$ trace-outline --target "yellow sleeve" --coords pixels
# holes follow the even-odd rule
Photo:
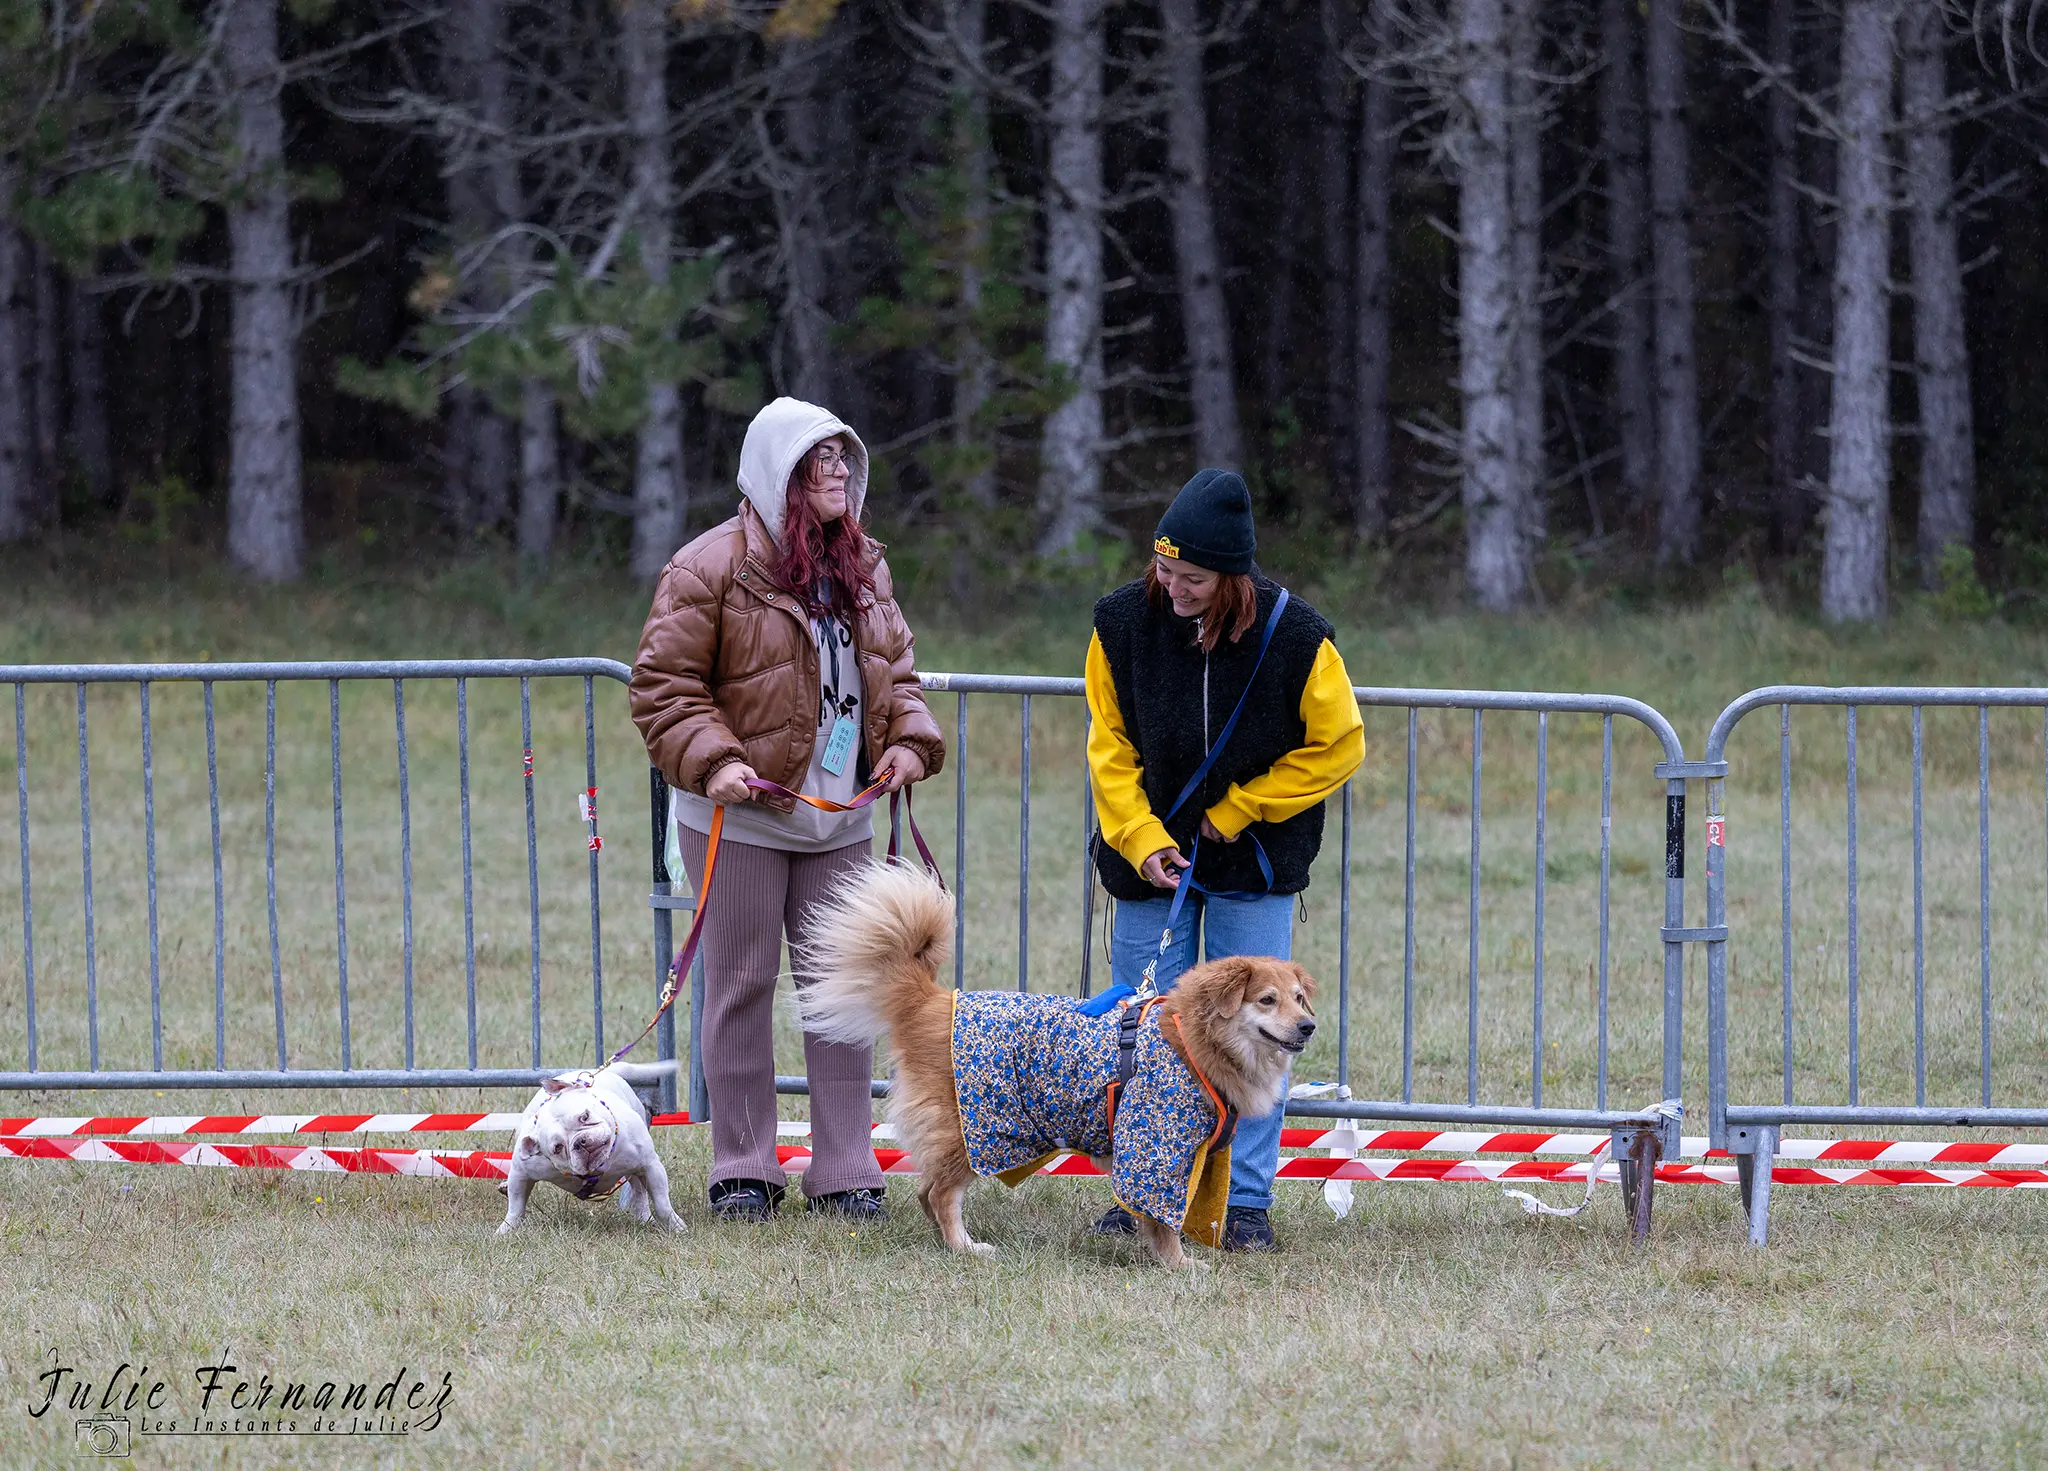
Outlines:
[[[1141,782],[1142,764],[1119,709],[1113,679],[1099,637],[1091,636],[1084,672],[1085,693],[1091,716],[1087,750],[1097,821],[1106,842],[1135,868],[1154,852],[1176,847],[1163,824],[1153,813]]]
[[[1268,771],[1243,784],[1233,784],[1205,816],[1227,838],[1234,838],[1255,821],[1277,823],[1316,806],[1338,791],[1360,766],[1364,756],[1362,721],[1345,666],[1332,642],[1323,641],[1301,696],[1300,713],[1306,729],[1304,744],[1276,761]]]

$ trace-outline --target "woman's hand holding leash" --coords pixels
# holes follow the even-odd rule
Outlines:
[[[1160,849],[1148,856],[1140,866],[1140,874],[1154,886],[1170,892],[1179,886],[1179,873],[1189,868],[1188,860],[1175,848]]]
[[[1209,840],[1227,843],[1234,843],[1242,836],[1242,832],[1235,835],[1226,835],[1218,829],[1205,813],[1200,820],[1200,832],[1202,837]]]
[[[923,761],[915,752],[904,746],[896,745],[888,748],[884,753],[874,773],[875,780],[887,794],[893,795],[909,785],[924,779],[926,771]]]
[[[711,801],[722,804],[755,800],[755,789],[749,784],[757,779],[757,772],[743,760],[729,762],[713,773],[706,783],[705,794]]]

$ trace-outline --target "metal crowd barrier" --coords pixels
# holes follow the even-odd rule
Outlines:
[[[1407,711],[1404,823],[1405,884],[1402,965],[1401,1087],[1399,1097],[1371,1100],[1348,1097],[1292,1099],[1287,1112],[1296,1117],[1609,1132],[1633,1213],[1643,1162],[1677,1157],[1680,1121],[1650,1106],[1634,1110],[1609,1107],[1609,878],[1616,717],[1635,721],[1654,737],[1663,756],[1653,774],[1664,782],[1664,875],[1661,1099],[1678,1099],[1682,1086],[1683,946],[1706,933],[1683,925],[1686,779],[1697,774],[1667,718],[1642,702],[1615,696],[1358,687],[1360,705]],[[1551,717],[1560,714],[1601,717],[1600,880],[1598,923],[1597,1082],[1594,1108],[1545,1104],[1546,838]],[[1466,1085],[1463,1098],[1421,1099],[1415,1089],[1417,765],[1417,716],[1423,710],[1470,711],[1472,740],[1466,983]],[[1532,715],[1536,722],[1535,854],[1529,1001],[1533,1040],[1526,1104],[1482,1102],[1480,1095],[1480,872],[1483,844],[1481,796],[1485,724],[1488,713]],[[1018,989],[1028,986],[1030,941],[1028,894],[1032,823],[1032,702],[1036,697],[1081,698],[1082,680],[950,673],[920,673],[926,692],[957,697],[949,761],[955,786],[956,832],[951,875],[956,907],[955,985],[966,985],[966,832],[970,696],[1008,696],[1020,700]],[[1353,958],[1353,784],[1346,783],[1340,802],[1339,960],[1336,980],[1337,1076],[1351,1079]],[[1096,912],[1092,864],[1082,861],[1078,912],[1082,936],[1078,994],[1089,995],[1093,982],[1090,937]],[[701,1010],[692,1006],[690,1114],[708,1117],[696,1027]],[[1085,834],[1092,831],[1093,809],[1085,768],[1074,774]],[[801,1095],[809,1090],[801,1075],[778,1075],[778,1091]],[[656,787],[656,828],[661,828],[664,793]],[[1638,1225],[1647,1230],[1648,1190]],[[882,1097],[888,1085],[877,1079],[874,1094]]]
[[[628,681],[629,667],[609,659],[554,659],[155,664],[0,667],[0,684],[13,686],[25,1047],[20,1058],[0,1058],[0,1089],[371,1088],[528,1085],[569,1065],[563,1038],[548,1039],[556,1066],[543,1065],[541,849],[535,822],[533,682],[581,679],[584,788],[598,787],[595,680]],[[198,683],[203,701],[212,874],[212,1066],[166,1067],[159,891],[154,687]],[[525,1057],[485,1056],[479,1045],[477,909],[471,806],[470,680],[518,680],[523,769],[527,939],[530,958]],[[343,684],[388,680],[401,876],[399,976],[376,979],[375,1004],[383,1004],[392,978],[402,989],[404,1067],[357,1066],[358,1025],[351,1015],[350,922],[343,773]],[[286,1013],[288,965],[278,911],[278,685],[324,681],[327,691],[335,957],[333,1002],[339,1048],[308,1063]],[[460,809],[464,1064],[418,1066],[415,1029],[414,797],[406,702],[408,690],[426,681],[453,682]],[[137,700],[150,1018],[148,1067],[106,1062],[102,1057],[100,975],[105,919],[96,906],[92,741],[87,692],[95,686],[129,686]],[[34,684],[75,686],[86,1067],[46,1068],[37,992],[37,912],[32,847],[27,692]],[[264,689],[264,868],[273,1066],[255,1066],[229,1056],[228,913],[224,882],[221,759],[216,737],[216,688],[260,683]],[[599,856],[593,820],[587,868],[588,891],[590,1035],[573,1043],[576,1055],[604,1058],[604,967]],[[501,737],[491,759],[517,759]],[[138,915],[116,912],[114,925],[132,927]],[[662,1055],[673,1058],[672,1031]]]
[[[1707,867],[1709,1092],[1709,1145],[1736,1155],[1751,1240],[1761,1246],[1767,1239],[1772,1162],[1784,1125],[1998,1127],[2048,1127],[2048,1108],[1994,1106],[1990,710],[2006,706],[2044,710],[2044,752],[2048,752],[2048,689],[1776,686],[1749,691],[1724,709],[1712,727],[1701,764],[1707,781]],[[1928,1067],[1923,709],[1930,707],[1974,708],[1977,712],[1977,1098],[1951,1106],[1928,1103]],[[1863,997],[1859,835],[1858,710],[1870,707],[1903,707],[1911,710],[1913,1102],[1871,1103],[1863,1098]],[[1797,981],[1794,940],[1793,717],[1794,707],[1844,707],[1844,817],[1846,985],[1846,1098],[1830,1103],[1795,1102],[1795,1010],[1803,995]],[[1779,872],[1781,1097],[1750,1103],[1730,1100],[1726,749],[1736,727],[1750,712],[1774,706],[1779,714]]]

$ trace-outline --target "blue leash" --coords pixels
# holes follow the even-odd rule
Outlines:
[[[1199,831],[1190,847],[1187,867],[1180,871],[1158,949],[1147,965],[1137,989],[1121,982],[1079,1005],[1080,1014],[1098,1018],[1133,997],[1150,998],[1156,994],[1156,973],[1161,960],[1172,944],[1175,927],[1190,892],[1200,892],[1210,897],[1244,902],[1270,894],[1274,878],[1271,862],[1255,835],[1250,838],[1265,886],[1262,891],[1220,891],[1209,888],[1193,878],[1201,839]],[[1255,660],[1241,697],[1195,773],[1187,781],[1163,821],[1170,822],[1200,788],[1231,737],[1248,703],[1252,688],[1291,595],[1283,587],[1266,622]]]

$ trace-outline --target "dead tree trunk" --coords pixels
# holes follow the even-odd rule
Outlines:
[[[620,12],[631,178],[642,269],[651,280],[665,281],[671,269],[671,216],[673,192],[666,73],[670,32],[664,0],[624,0]],[[634,518],[630,564],[633,575],[645,581],[655,578],[680,544],[686,506],[683,474],[682,405],[678,383],[656,380],[647,386],[646,418],[639,432],[635,467]]]
[[[1658,561],[1665,564],[1693,562],[1700,544],[1698,388],[1694,350],[1694,289],[1689,220],[1689,157],[1684,46],[1680,12],[1684,0],[1649,0],[1646,53],[1647,92],[1649,107],[1651,225],[1654,296],[1655,387],[1658,478]]]
[[[531,565],[545,565],[552,551],[560,489],[557,405],[554,393],[545,381],[531,378],[523,383],[520,423],[520,497],[517,527],[517,546],[521,559]]]
[[[505,0],[454,0],[445,14],[443,46],[448,90],[459,111],[476,120],[475,137],[461,150],[470,156],[447,174],[450,225],[459,248],[471,251],[521,216],[516,166],[503,145],[511,123],[505,45]],[[501,527],[509,512],[517,456],[515,427],[477,390],[464,386],[453,391],[459,401],[445,422],[444,452],[450,461],[450,506],[457,533],[466,540]],[[478,303],[491,311],[507,300],[514,251],[500,244],[481,265]]]
[[[44,524],[54,527],[59,524],[65,466],[63,456],[63,355],[62,296],[56,269],[46,250],[36,244],[29,250],[33,274],[33,390],[32,419],[36,464],[35,481]]]
[[[989,344],[981,338],[981,310],[992,239],[992,168],[988,85],[984,74],[987,0],[953,0],[950,24],[957,53],[954,65],[954,152],[962,175],[964,236],[960,286],[963,326],[958,343],[953,408],[953,439],[956,452],[970,465],[963,486],[976,507],[993,508],[996,498],[996,464],[982,416],[995,391],[995,361]]]
[[[1771,0],[1766,43],[1768,61],[1781,80],[1768,91],[1767,120],[1770,151],[1769,210],[1767,231],[1769,332],[1771,361],[1769,424],[1773,532],[1778,552],[1789,553],[1797,547],[1806,527],[1805,439],[1813,431],[1804,411],[1803,370],[1795,355],[1801,298],[1801,227],[1799,181],[1798,101],[1793,90],[1793,23],[1796,0]]]
[[[1054,0],[1046,120],[1050,136],[1046,174],[1047,276],[1045,347],[1048,366],[1065,374],[1072,392],[1046,419],[1041,446],[1039,509],[1043,525],[1039,550],[1048,555],[1068,555],[1081,537],[1101,526],[1102,435],[1103,153],[1102,147],[1103,49],[1103,0]]]
[[[1451,144],[1459,182],[1459,307],[1463,482],[1467,584],[1481,607],[1502,612],[1526,604],[1533,590],[1526,535],[1529,522],[1516,423],[1514,333],[1516,315],[1508,106],[1509,40],[1505,0],[1456,0],[1455,18],[1461,116]]]
[[[783,144],[772,166],[772,181],[780,231],[784,273],[782,382],[795,397],[822,404],[832,399],[828,265],[828,222],[824,198],[827,175],[825,167],[822,42],[798,38],[784,44],[778,68],[785,99],[782,108]]]
[[[1358,464],[1358,494],[1353,509],[1353,528],[1361,538],[1376,539],[1385,533],[1391,492],[1392,470],[1389,396],[1391,375],[1390,272],[1390,221],[1396,120],[1394,88],[1384,75],[1376,70],[1365,78],[1362,91],[1357,206],[1355,428]],[[1376,60],[1391,46],[1386,0],[1368,0],[1366,27],[1368,49]]]
[[[1955,213],[1943,13],[1935,4],[1915,4],[1903,9],[1901,97],[1904,113],[1916,383],[1920,425],[1919,573],[1923,586],[1937,586],[1949,547],[1971,548],[1975,482],[1969,351],[1964,329],[1963,292]]]
[[[1893,44],[1898,0],[1844,0],[1838,138],[1838,205],[1829,476],[1821,593],[1821,612],[1831,621],[1870,620],[1885,612],[1891,452],[1888,408],[1891,244],[1889,130],[1892,122]]]
[[[1354,140],[1348,70],[1340,57],[1350,38],[1352,7],[1341,0],[1320,0],[1321,53],[1318,64],[1319,121],[1317,143],[1321,213],[1321,311],[1319,336],[1323,347],[1323,413],[1329,502],[1333,510],[1357,503],[1355,440],[1346,419],[1352,408],[1355,346],[1351,291],[1355,271],[1350,194],[1354,170],[1350,151]]]
[[[105,334],[101,301],[82,281],[68,282],[66,319],[67,335],[67,375],[70,393],[69,451],[96,505],[109,506],[115,493],[112,445],[108,416],[105,380]]]
[[[0,156],[0,543],[26,539],[38,529],[34,518],[32,439],[27,408],[28,384],[24,325],[21,301],[28,256],[26,243],[10,218],[17,176],[10,160]]]
[[[1545,127],[1544,104],[1539,73],[1540,31],[1537,0],[1509,0],[1509,126],[1512,256],[1515,302],[1514,345],[1514,397],[1519,478],[1524,490],[1530,545],[1539,545],[1548,531],[1542,488],[1545,480],[1544,439],[1544,367],[1542,243],[1542,135]]]
[[[1625,505],[1635,512],[1651,504],[1656,474],[1656,424],[1652,388],[1652,307],[1644,272],[1647,190],[1644,168],[1644,107],[1637,11],[1633,0],[1603,0],[1601,19],[1605,63],[1600,82],[1600,120],[1607,189],[1607,239],[1611,271],[1614,329],[1614,402],[1620,446],[1620,483]]]
[[[232,294],[231,398],[228,551],[234,565],[267,582],[297,579],[303,564],[302,491],[296,355],[300,327],[293,290],[294,254],[289,225],[277,0],[231,0],[224,44],[232,103],[235,170],[227,208]]]
[[[1205,37],[1196,0],[1160,0],[1167,63],[1168,185],[1195,429],[1195,456],[1200,465],[1243,468],[1243,447],[1238,412],[1230,325],[1223,292],[1222,267],[1209,184],[1208,135],[1204,82]]]

